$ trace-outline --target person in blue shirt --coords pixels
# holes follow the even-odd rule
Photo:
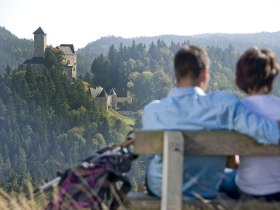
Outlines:
[[[174,71],[177,83],[176,88],[172,89],[164,99],[153,101],[144,107],[142,119],[142,125],[144,130],[215,130],[220,129],[233,130],[250,136],[256,139],[259,143],[268,144],[279,144],[280,134],[279,128],[277,122],[269,120],[251,112],[242,104],[237,96],[233,94],[228,94],[223,92],[205,93],[208,85],[209,75],[210,60],[206,51],[200,47],[194,46],[184,46],[175,54],[174,61]],[[226,157],[218,156],[209,157],[197,156],[186,156],[184,160],[183,197],[186,200],[194,199],[198,195],[207,199],[211,199],[216,197],[223,176],[226,163]],[[157,196],[161,197],[162,171],[162,156],[156,155],[152,159],[147,172],[147,186],[151,193]]]

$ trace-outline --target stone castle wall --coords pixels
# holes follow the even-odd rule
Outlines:
[[[77,78],[76,62],[76,55],[74,54],[64,54],[64,59],[66,67],[67,66],[72,66],[71,70],[69,67],[68,74],[71,79],[72,78]]]
[[[45,56],[46,42],[47,44],[46,36],[41,34],[34,34],[34,53],[33,57],[43,57]]]

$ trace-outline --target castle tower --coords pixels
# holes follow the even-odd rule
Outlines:
[[[47,45],[46,37],[46,35],[40,26],[33,34],[34,34],[34,53],[33,57],[44,57],[45,55],[46,43]]]
[[[116,110],[117,110],[117,95],[113,88],[110,90],[110,94],[112,98],[111,105],[112,108]]]
[[[104,88],[101,93],[96,97],[97,100],[97,104],[99,108],[104,109],[107,111],[109,106],[110,106],[109,98],[107,93],[106,92]]]

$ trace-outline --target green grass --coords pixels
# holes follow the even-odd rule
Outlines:
[[[135,124],[135,120],[129,117],[124,116],[119,113],[113,109],[110,108],[108,111],[108,115],[112,117],[114,117],[121,120],[123,122],[129,126],[133,126]]]

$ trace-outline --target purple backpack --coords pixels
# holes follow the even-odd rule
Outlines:
[[[57,190],[47,208],[47,210],[64,210],[88,208],[94,210],[100,210],[107,209],[114,210],[123,204],[126,194],[130,191],[131,187],[129,180],[124,174],[130,170],[131,164],[136,157],[135,155],[130,152],[125,148],[119,147],[113,149],[110,147],[101,150],[94,155],[88,158],[81,164],[75,167],[70,168],[60,175],[60,180],[57,186]]]

